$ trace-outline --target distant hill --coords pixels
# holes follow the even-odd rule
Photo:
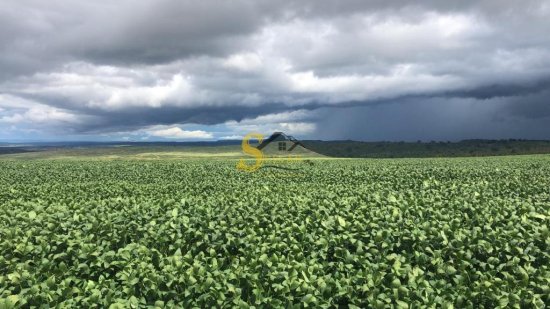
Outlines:
[[[504,155],[539,154],[543,154],[550,153],[550,141],[518,140],[511,139],[509,140],[465,140],[457,142],[372,142],[346,141],[314,141],[310,140],[302,142],[307,148],[320,154],[332,157],[370,158],[441,157],[491,156]]]

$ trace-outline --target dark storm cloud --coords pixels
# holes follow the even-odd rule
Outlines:
[[[519,83],[515,84],[495,84],[479,87],[469,90],[462,90],[448,93],[449,96],[454,96],[458,97],[482,99],[489,99],[497,97],[509,97],[526,96],[543,92],[550,89],[550,79],[542,79],[529,82],[523,84]]]
[[[371,106],[357,106],[341,108],[323,108],[318,111],[320,120],[318,126],[317,137],[323,139],[340,139],[344,136],[350,139],[370,141],[414,141],[419,140],[456,141],[466,139],[549,139],[550,123],[548,119],[550,108],[537,105],[547,115],[535,118],[523,117],[509,111],[522,105],[524,100],[511,102],[500,98],[482,100],[438,97],[430,99],[409,99],[391,103]],[[520,113],[524,113],[527,109],[521,106]]]
[[[115,30],[110,32],[97,31],[97,20],[83,25],[77,31],[73,31],[63,43],[69,46],[75,46],[75,53],[83,57],[99,63],[161,63],[191,56],[206,55],[220,56],[240,48],[246,36],[251,34],[262,24],[263,20],[261,13],[255,5],[241,1],[232,2],[222,1],[184,1],[180,2],[168,1],[157,1],[140,3],[133,5],[129,12],[124,12],[122,17],[116,7],[108,8],[106,14],[99,17],[99,22],[107,23],[108,27],[100,26],[100,28]]]
[[[197,123],[207,125],[213,125],[225,122],[231,120],[240,121],[246,118],[255,117],[266,114],[282,112],[289,109],[282,104],[271,104],[268,111],[263,107],[245,107],[235,108],[234,106],[220,107],[206,107],[194,109],[185,109],[174,107],[168,107],[161,109],[139,108],[112,113],[95,113],[94,117],[83,123],[78,128],[77,133],[93,133],[124,132],[136,130],[154,124],[156,125],[185,124]]]
[[[548,124],[550,124],[550,88],[547,88],[543,91],[523,96],[515,96],[507,100],[504,109],[509,115],[522,118],[540,120],[544,121]],[[550,125],[545,125],[541,130],[544,128],[544,134],[548,134],[550,131]]]
[[[307,121],[318,128],[311,135],[360,138],[364,126],[381,138],[455,138],[474,135],[491,136],[521,135],[550,137],[550,131],[542,123],[549,118],[550,54],[550,3],[540,0],[512,1],[364,1],[360,0],[338,1],[321,0],[289,1],[244,0],[228,1],[101,1],[3,1],[0,7],[0,128],[31,128],[42,131],[54,130],[81,133],[113,132],[144,129],[149,126],[193,123],[211,125],[300,110],[313,116],[288,121]],[[368,125],[361,118],[363,112],[367,118],[377,115]],[[372,122],[386,129],[375,131]],[[279,117],[276,122],[291,126]]]
[[[423,1],[412,4],[408,1],[328,1],[248,1],[244,0],[230,1],[173,1],[169,0],[153,1],[96,1],[92,2],[66,1],[5,1],[0,8],[0,41],[6,54],[5,65],[17,61],[15,53],[21,54],[21,62],[31,61],[36,56],[43,61],[57,61],[80,57],[102,63],[160,63],[197,55],[223,55],[246,46],[246,37],[272,23],[279,23],[297,19],[312,19],[322,23],[323,19],[346,18],[363,14],[373,14],[381,19],[397,16],[411,21],[420,21],[424,12],[476,13],[499,22],[500,27],[526,27],[536,36],[545,32],[544,27],[532,27],[540,20],[523,18],[526,13],[536,10],[542,1]],[[520,39],[512,33],[511,38]],[[362,29],[347,29],[356,32]],[[540,26],[548,25],[542,21]],[[522,36],[529,34],[522,31]]]

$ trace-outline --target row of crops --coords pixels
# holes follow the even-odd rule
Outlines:
[[[550,156],[509,158],[384,160],[319,160],[298,166],[298,170],[264,169],[251,173],[236,171],[235,161],[212,160],[170,161],[0,161],[0,308],[43,306],[92,307],[148,307],[335,308],[414,308],[425,306],[437,308],[520,307],[542,308],[550,303]]]

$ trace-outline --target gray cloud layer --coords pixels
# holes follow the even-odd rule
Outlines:
[[[213,1],[66,1],[7,1],[0,3],[0,128],[4,139],[42,132],[76,134],[118,134],[122,132],[148,132],[151,128],[189,125],[224,125],[226,131],[216,136],[245,134],[241,130],[283,128],[305,137],[382,139],[534,138],[550,138],[550,107],[549,100],[550,66],[550,3],[546,1],[423,1],[412,4],[408,1],[263,1],[259,0]]]

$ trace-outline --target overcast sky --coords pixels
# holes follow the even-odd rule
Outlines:
[[[456,140],[474,138],[511,138],[550,139],[550,0],[431,1],[301,0],[292,1],[232,0],[173,0],[83,1],[1,0],[0,5],[0,140],[204,140],[237,139],[252,131],[268,134],[278,129],[301,138],[375,140]]]

